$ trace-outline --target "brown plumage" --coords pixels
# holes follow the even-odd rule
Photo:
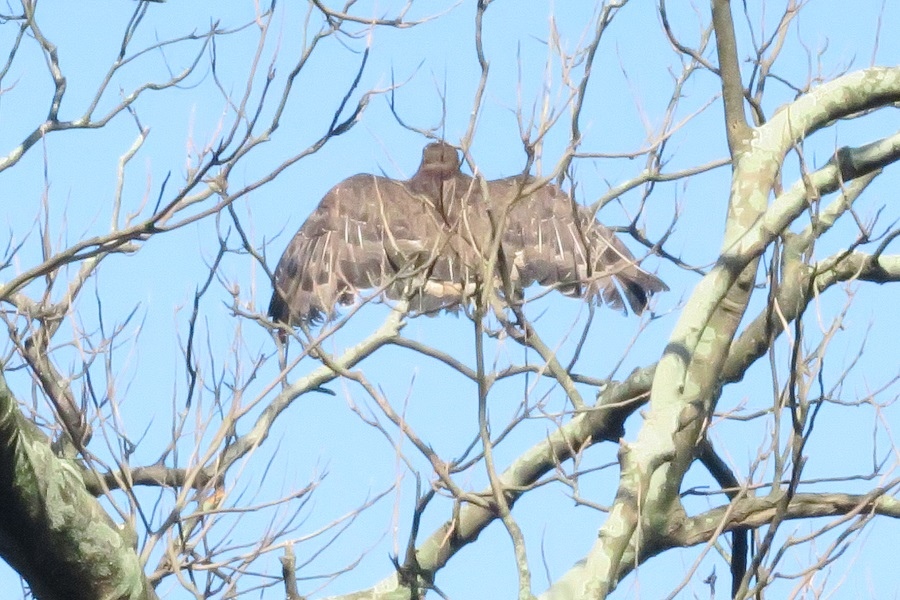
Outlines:
[[[329,191],[289,244],[275,271],[275,288],[268,311],[272,320],[292,324],[332,318],[336,304],[351,304],[361,290],[378,290],[391,299],[409,298],[412,311],[431,315],[443,309],[454,310],[469,301],[483,275],[491,248],[492,228],[489,210],[497,224],[504,224],[501,243],[511,281],[518,292],[535,283],[559,289],[563,294],[624,309],[626,301],[635,313],[642,313],[653,293],[669,289],[659,278],[641,269],[625,245],[585,208],[576,204],[556,186],[546,185],[524,197],[522,193],[534,180],[523,176],[483,182],[461,173],[457,150],[444,142],[426,145],[420,167],[413,177],[405,182],[362,173],[346,179]]]

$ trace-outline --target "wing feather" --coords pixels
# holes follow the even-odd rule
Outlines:
[[[452,265],[460,262],[455,233],[448,225],[433,196],[411,189],[406,183],[371,175],[356,175],[338,184],[324,198],[291,240],[275,270],[275,290],[268,310],[272,320],[293,324],[304,322],[316,323],[333,317],[336,305],[353,303],[362,291],[380,289],[389,298],[410,298],[412,307],[416,312],[433,313],[464,301],[465,284],[457,281],[459,270]],[[425,281],[433,272],[448,282],[447,286],[424,286]]]
[[[507,227],[502,241],[507,255],[516,257],[514,264],[518,283],[523,289],[533,284],[552,286],[568,296],[579,296],[591,301],[602,302],[616,309],[625,309],[625,302],[636,314],[644,311],[652,294],[669,289],[660,279],[640,267],[636,258],[613,232],[598,222],[588,210],[575,204],[571,198],[556,186],[547,185],[524,197],[521,191],[534,182],[533,178],[520,176],[489,182],[490,203],[497,210],[508,206]]]
[[[409,197],[398,182],[374,175],[357,175],[341,182],[328,193],[291,240],[275,270],[275,289],[268,313],[273,320],[287,323],[316,322],[333,316],[335,305],[352,303],[360,291],[389,285],[397,270],[391,260],[403,262],[404,250],[415,237],[426,233],[415,227],[416,211],[410,211]],[[398,228],[388,236],[388,221]]]

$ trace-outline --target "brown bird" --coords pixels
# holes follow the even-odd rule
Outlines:
[[[391,299],[409,299],[412,312],[431,315],[443,310],[457,310],[472,298],[495,249],[493,230],[498,226],[504,261],[495,260],[494,276],[499,282],[501,265],[505,265],[516,295],[534,283],[560,290],[563,294],[625,310],[626,302],[636,314],[646,310],[651,295],[669,289],[658,277],[642,269],[626,246],[607,228],[556,186],[547,185],[530,192],[535,180],[527,175],[486,182],[461,173],[458,150],[444,142],[426,145],[419,170],[409,180],[401,181],[368,174],[353,175],[330,190],[290,242],[275,271],[275,287],[268,312],[272,320],[289,324],[316,323],[334,316],[335,306],[351,304],[362,290],[375,290]]]

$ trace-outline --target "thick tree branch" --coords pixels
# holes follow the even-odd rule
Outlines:
[[[733,158],[747,150],[746,145],[750,138],[751,130],[747,122],[743,107],[744,93],[738,57],[733,20],[731,12],[730,0],[712,0],[712,18],[715,34],[725,114],[725,128],[729,149]]]
[[[676,529],[672,530],[664,547],[657,548],[655,554],[667,547],[685,547],[707,542],[712,533],[720,529],[724,518],[725,532],[744,527],[757,528],[769,524],[782,509],[779,495],[761,497],[745,497],[729,505],[719,507],[696,516],[685,519]],[[890,486],[876,488],[865,495],[834,493],[795,494],[779,517],[786,520],[842,516],[864,516],[879,515],[900,519],[900,500],[888,492],[898,484],[895,480]]]
[[[0,555],[24,577],[37,598],[44,600],[81,600],[110,599],[155,600],[157,596],[146,580],[134,546],[136,539],[126,528],[113,522],[98,501],[88,493],[77,470],[54,454],[46,437],[19,412],[18,406],[0,373]]]
[[[768,246],[807,206],[805,197],[792,202],[777,202],[768,208],[768,200],[786,152],[807,135],[834,120],[874,106],[900,102],[900,68],[874,68],[848,75],[825,84],[784,108],[766,124],[756,129],[751,149],[737,157],[733,178],[732,195],[721,257],[709,274],[698,284],[675,327],[665,353],[656,370],[649,409],[635,444],[624,444],[620,457],[622,473],[616,502],[581,573],[590,576],[581,588],[601,598],[614,588],[627,557],[636,554],[632,544],[650,545],[666,524],[684,515],[678,494],[683,476],[694,457],[696,443],[717,401],[722,368],[747,301],[754,277],[755,262]],[[634,535],[639,524],[643,528],[639,536]]]
[[[119,472],[98,473],[94,470],[85,469],[82,473],[86,489],[95,496],[99,496],[111,490],[141,486],[178,488],[187,485],[199,490],[204,489],[214,477],[205,470],[198,473],[196,469],[174,468],[159,464],[132,468],[127,473]]]

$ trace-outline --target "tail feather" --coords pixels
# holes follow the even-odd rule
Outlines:
[[[635,265],[631,265],[629,269],[615,276],[634,314],[642,314],[648,307],[649,301],[653,294],[669,290],[668,286],[659,278]]]

